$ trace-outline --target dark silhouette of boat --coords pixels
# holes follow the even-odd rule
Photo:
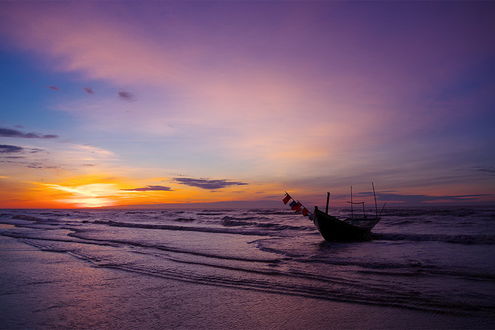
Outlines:
[[[321,211],[316,207],[315,208],[313,216],[313,221],[323,238],[328,241],[362,241],[371,240],[371,229],[380,221],[380,217],[365,218],[367,217],[359,218],[349,218],[343,220],[331,215],[325,213]]]
[[[327,194],[326,212],[322,212],[315,206],[313,217],[313,221],[323,238],[328,241],[362,241],[371,240],[372,237],[371,232],[372,229],[381,219],[378,212],[375,189],[373,183],[372,183],[375,202],[375,216],[367,216],[365,211],[364,202],[354,202],[352,198],[352,185],[351,188],[351,201],[349,202],[351,206],[351,218],[340,219],[329,214],[328,211],[330,193]],[[353,204],[362,204],[363,210],[363,215],[359,217],[354,216]]]

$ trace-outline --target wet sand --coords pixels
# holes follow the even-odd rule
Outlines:
[[[14,239],[0,236],[0,323],[4,329],[34,328],[38,329],[59,328],[88,328],[123,329],[135,328],[154,329],[164,328],[201,329],[253,328],[268,329],[416,329],[491,328],[495,322],[459,316],[414,311],[403,309],[336,302],[204,285],[199,285],[149,276],[141,276],[123,271],[101,268],[66,254],[42,251]]]

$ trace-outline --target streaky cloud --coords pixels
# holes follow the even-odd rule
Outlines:
[[[169,187],[165,186],[161,186],[157,185],[155,186],[149,185],[149,186],[137,188],[126,189],[122,189],[120,190],[129,191],[174,191]]]
[[[16,153],[20,152],[24,150],[24,148],[18,146],[10,145],[0,145],[0,153]]]
[[[175,181],[182,184],[209,190],[219,189],[235,185],[247,185],[247,183],[242,182],[230,181],[223,179],[213,180],[205,179],[183,178],[174,178]]]
[[[83,90],[88,94],[94,94],[95,92],[92,88],[88,87],[83,88]]]
[[[493,196],[493,194],[477,194],[455,195],[438,195],[410,194],[384,193],[377,193],[377,198],[382,201],[396,202],[411,203],[415,203],[419,204],[431,202],[449,201],[452,202],[472,201],[476,201],[480,198]],[[361,193],[357,193],[356,196],[361,197],[370,197],[374,194],[371,192],[363,192]]]
[[[60,167],[56,166],[52,166],[42,164],[44,163],[38,162],[29,162],[31,163],[27,163],[23,164],[25,167],[33,169],[57,169]]]
[[[487,173],[490,175],[495,175],[495,166],[491,167],[478,167],[474,169],[478,172]]]
[[[133,94],[127,91],[119,91],[118,94],[119,97],[124,100],[129,101],[134,101],[134,99],[135,99]]]
[[[22,156],[6,156],[2,157],[2,159],[23,159],[26,157]]]
[[[18,130],[6,128],[0,128],[0,137],[4,137],[23,138],[30,138],[49,139],[58,138],[58,135],[52,134],[41,134],[30,132],[26,133]]]

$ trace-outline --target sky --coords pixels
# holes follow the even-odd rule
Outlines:
[[[0,208],[65,208],[238,201],[251,201],[253,206],[280,199],[287,193],[308,205],[324,203],[327,191],[332,193],[332,204],[344,204],[353,185],[355,198],[370,202],[371,181],[375,184],[380,201],[398,205],[421,204],[495,204],[495,40],[495,2],[472,2],[224,1],[160,1],[22,2],[0,1]]]

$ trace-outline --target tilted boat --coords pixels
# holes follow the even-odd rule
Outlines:
[[[353,202],[352,195],[352,185],[351,188],[351,201],[349,202],[351,206],[351,218],[341,219],[328,214],[328,209],[330,193],[327,193],[327,199],[326,212],[322,212],[315,206],[313,217],[313,221],[323,238],[328,241],[362,241],[371,240],[372,237],[371,232],[372,228],[380,221],[380,217],[378,211],[374,184],[372,183],[374,199],[375,201],[375,210],[376,212],[374,216],[367,216],[365,212],[364,202]],[[354,217],[353,204],[361,204],[363,208],[363,213],[362,217]]]
[[[334,216],[325,213],[321,211],[316,207],[315,208],[313,216],[313,221],[323,238],[328,241],[362,241],[371,240],[371,229],[380,221],[380,217],[366,218],[358,218],[342,220]]]
[[[282,200],[285,205],[292,201],[289,205],[291,209],[304,216],[308,216],[312,220],[324,239],[328,241],[361,241],[372,239],[371,230],[380,220],[380,216],[385,206],[385,203],[380,213],[378,211],[376,195],[373,181],[372,183],[375,206],[375,215],[366,215],[365,202],[354,202],[352,198],[352,185],[351,188],[351,201],[349,202],[351,206],[351,217],[342,219],[331,215],[328,213],[330,193],[327,191],[326,211],[322,212],[316,206],[313,214],[298,201],[293,198],[286,192],[285,196]],[[353,207],[356,203],[362,205],[363,212],[362,216],[355,216]]]

